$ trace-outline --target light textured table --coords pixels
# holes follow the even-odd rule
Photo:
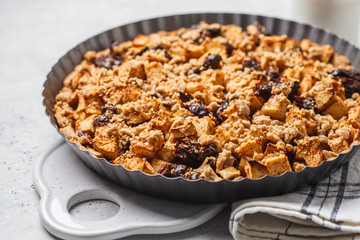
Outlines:
[[[289,2],[285,0],[270,1],[264,0],[247,1],[243,0],[231,0],[217,1],[205,0],[197,1],[191,0],[169,1],[162,0],[142,1],[137,0],[119,1],[105,1],[91,0],[75,1],[69,0],[53,1],[0,0],[0,83],[0,152],[2,156],[0,163],[0,239],[35,239],[40,240],[53,238],[41,225],[38,213],[39,198],[33,186],[32,173],[33,164],[44,150],[59,137],[45,116],[42,104],[42,85],[51,67],[63,55],[77,44],[102,31],[136,20],[170,14],[194,12],[235,12],[252,13],[289,18]],[[228,229],[229,207],[212,220],[194,229],[175,234],[168,234],[160,236],[138,236],[130,239],[231,239]]]

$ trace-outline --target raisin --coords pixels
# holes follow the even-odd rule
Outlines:
[[[193,41],[194,46],[195,45],[199,45],[201,40],[202,40],[205,38],[201,35]]]
[[[131,143],[130,143],[129,139],[128,141],[127,139],[123,145],[123,149],[125,152],[129,150],[130,148]]]
[[[266,101],[271,97],[271,94],[273,85],[270,81],[270,83],[260,86],[260,88],[255,92],[255,96],[260,97]]]
[[[360,93],[360,72],[357,71],[353,69],[349,70],[343,69],[337,69],[332,71],[330,74],[333,75],[335,79],[341,82],[345,89],[345,94],[347,98],[351,98],[353,93],[358,92],[356,93]]]
[[[120,66],[123,62],[123,57],[121,56],[116,55],[115,57],[112,55],[104,55],[99,57],[94,60],[94,64],[98,67],[103,67],[109,69],[110,69],[114,66]]]
[[[164,104],[166,105],[170,103],[171,105],[171,102],[168,102],[164,96],[162,94],[155,90],[150,96],[153,98],[158,99],[160,100],[161,98],[161,102],[164,106]]]
[[[202,41],[208,37],[213,38],[220,36],[221,32],[221,29],[219,28],[214,28],[202,29],[198,24],[197,26],[193,25],[195,26],[191,28],[200,31],[200,36],[196,39],[195,39],[193,43],[196,45],[200,44],[200,41]]]
[[[199,68],[194,70],[193,69],[189,70],[188,75],[192,74],[196,74],[199,75],[201,73]]]
[[[227,55],[229,58],[231,56],[234,49],[234,48],[231,44],[227,42],[228,43],[224,43],[221,45],[225,46]]]
[[[196,167],[200,166],[202,162],[198,161],[198,154],[200,147],[198,143],[194,140],[189,138],[185,138],[180,142],[176,144],[175,157],[176,155],[176,161],[179,162],[183,163],[189,166],[193,166]]]
[[[298,96],[294,98],[294,100],[296,104],[299,108],[310,109],[315,109],[315,100],[311,97],[306,98],[299,96]]]
[[[172,59],[172,58],[168,52],[169,51],[165,50],[165,54],[164,52],[166,58],[171,59]]]
[[[170,170],[168,165],[167,164],[163,164],[165,165],[162,165],[158,171],[159,174],[166,176],[170,176]]]
[[[226,99],[228,100],[223,101],[213,114],[216,119],[217,119],[217,123],[219,124],[223,123],[226,119],[221,113],[229,106],[230,102],[230,100]]]
[[[208,69],[210,68],[215,69],[219,69],[220,67],[220,62],[222,59],[222,57],[218,54],[212,54],[208,56],[205,60],[203,64],[204,69]]]
[[[151,95],[151,97],[152,97],[159,99],[164,97],[160,94],[162,93],[159,93],[159,92],[155,90]]]
[[[171,101],[168,101],[164,98],[163,97],[161,103],[164,107],[169,108],[171,108],[172,104]]]
[[[266,77],[267,75],[270,79],[270,81],[278,83],[279,81],[280,83],[281,77],[282,77],[280,73],[279,73],[274,70],[270,69],[266,71]]]
[[[294,81],[293,84],[292,88],[291,86],[291,91],[288,96],[288,99],[291,101],[293,101],[295,97],[299,96],[298,95],[298,91],[300,86],[300,83],[298,81]]]
[[[100,115],[94,119],[93,124],[93,126],[101,126],[105,125],[110,122],[110,118],[105,114],[102,114]]]
[[[141,50],[136,56],[142,56],[145,52],[149,50],[149,49],[147,46]]]
[[[336,69],[329,73],[332,75],[336,78],[339,77],[353,78],[359,80],[360,75],[359,75],[360,73],[352,69],[351,70],[343,69]]]
[[[298,92],[300,85],[298,81],[294,81],[293,83],[293,87],[292,85],[291,90],[287,97],[290,101],[293,101],[296,96],[298,96]],[[290,87],[291,84],[289,83],[285,83],[279,82],[281,83],[277,83],[276,86],[277,89],[281,90],[282,87]]]
[[[199,155],[198,159],[202,162],[208,157],[217,155],[217,148],[215,144],[210,144],[206,146],[201,146],[199,153]]]
[[[218,36],[220,36],[221,32],[221,29],[219,28],[209,28],[207,29],[206,30],[205,35],[210,36],[208,37],[214,38]]]
[[[118,41],[115,40],[111,42],[110,45],[110,50],[113,55],[114,52],[114,48],[118,45],[119,45]]]
[[[97,58],[94,60],[94,64],[98,67],[105,67],[103,68],[111,69],[114,65],[119,66],[123,63],[124,59],[124,58],[122,55],[118,55],[120,54],[114,52],[114,49],[119,43],[115,40],[110,43],[110,54],[101,56]]]
[[[212,159],[210,158],[208,162],[211,168],[215,171],[216,171],[216,159]]]
[[[115,112],[116,114],[116,106],[112,106],[108,104],[105,104],[102,108],[102,114],[106,113],[106,111],[109,111],[114,114]]]
[[[89,142],[85,145],[90,147],[93,148],[93,143],[90,135],[79,130],[78,129],[77,134],[79,137],[86,137],[88,140]]]
[[[122,62],[118,65],[121,65],[124,60],[124,57],[123,56],[118,54],[119,53],[114,53],[113,52],[112,57],[114,60],[115,61],[120,61]]]
[[[78,130],[77,133],[78,136],[81,137],[88,135],[82,132],[83,131]]]
[[[196,103],[192,103],[189,107],[189,111],[196,116],[198,116],[200,118],[204,117],[209,115],[209,111],[204,103],[200,102],[194,102]]]
[[[192,173],[189,178],[189,180],[194,180],[199,179],[199,177],[198,173]]]
[[[178,177],[185,177],[186,171],[187,173],[190,169],[184,165],[175,163],[175,164],[170,165],[170,166],[166,164],[162,165],[158,171],[158,173],[164,176],[173,178]]]
[[[164,50],[165,48],[163,46],[159,45],[158,46],[151,48],[154,50]]]
[[[171,177],[184,177],[185,174],[187,170],[186,166],[185,166],[181,164],[173,164],[171,167]]]
[[[358,92],[356,93],[360,93],[360,82],[356,80],[349,78],[342,78],[341,81],[345,89],[345,95],[347,98],[351,98],[353,93]]]
[[[156,50],[164,50],[165,57],[169,59],[173,58],[169,55],[168,51],[163,47],[164,46],[159,45],[151,49]]]
[[[215,144],[205,145],[203,146],[199,144],[196,140],[189,138],[185,138],[176,144],[175,158],[176,156],[175,161],[186,165],[192,167],[196,168],[199,167],[206,158],[206,157],[215,156],[217,155],[217,149]]]
[[[300,46],[299,49],[298,49],[302,57],[305,57],[304,52]]]
[[[181,92],[179,92],[180,97],[179,95],[179,97],[181,101],[185,103],[186,102],[190,101],[191,99],[191,98],[188,94]]]
[[[247,68],[257,71],[261,70],[261,68],[260,64],[257,59],[249,57],[246,57],[244,62],[243,65],[242,69],[243,71],[246,67]]]

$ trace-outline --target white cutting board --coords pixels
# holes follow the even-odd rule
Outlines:
[[[41,221],[44,227],[55,236],[65,239],[114,239],[137,234],[160,234],[177,232],[193,228],[209,220],[224,208],[227,204],[206,204],[184,203],[165,200],[148,196],[126,189],[99,176],[84,164],[64,141],[58,141],[42,155],[35,165],[33,176],[36,189],[41,198],[39,208]],[[95,199],[111,201],[119,206],[119,211],[112,213],[110,218],[94,221],[83,220],[73,216],[69,213],[69,209],[77,203]]]

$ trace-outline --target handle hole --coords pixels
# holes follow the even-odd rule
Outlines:
[[[119,211],[120,207],[116,203],[106,200],[89,200],[82,202],[78,203],[71,207],[69,211],[70,215],[76,219],[80,220],[89,221],[98,221],[107,219],[113,217]]]
[[[68,211],[71,216],[77,220],[88,221],[97,221],[104,220],[110,218],[114,216],[119,212],[120,208],[119,204],[114,194],[110,193],[106,193],[99,191],[89,190],[91,191],[86,191],[79,193],[72,197],[68,203]]]

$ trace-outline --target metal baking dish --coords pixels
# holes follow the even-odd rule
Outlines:
[[[212,182],[202,179],[189,181],[183,178],[168,178],[161,175],[149,175],[139,171],[131,171],[120,165],[114,165],[102,158],[96,158],[86,151],[80,150],[75,144],[68,141],[65,136],[61,134],[87,166],[91,168],[99,174],[129,189],[159,197],[173,200],[210,203],[219,202],[230,202],[241,199],[277,195],[290,192],[307,184],[314,184],[346,162],[350,160],[360,145],[355,145],[346,153],[340,153],[336,159],[329,161],[325,161],[317,167],[307,167],[299,172],[287,172],[279,176],[266,176],[260,179],[249,179],[245,178],[239,181],[222,180],[217,182]],[[52,109],[55,103],[55,97],[62,87],[62,83],[64,79],[82,59],[84,53],[91,49],[97,51],[107,48],[112,40],[121,42],[133,39],[138,34],[149,34],[161,30],[169,31],[184,27],[188,27],[201,21],[205,21],[209,23],[234,24],[244,27],[257,21],[266,27],[266,32],[279,35],[285,34],[298,40],[305,38],[320,44],[331,44],[336,51],[348,57],[355,68],[360,70],[360,50],[340,37],[327,31],[312,26],[276,18],[252,15],[220,13],[199,13],[161,17],[128,24],[106,31],[91,38],[78,45],[67,53],[55,64],[44,83],[43,102],[48,116],[53,126],[58,130],[58,126]]]

